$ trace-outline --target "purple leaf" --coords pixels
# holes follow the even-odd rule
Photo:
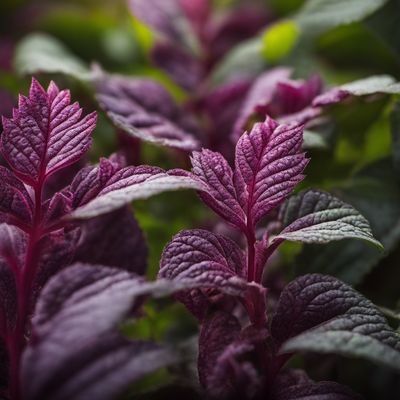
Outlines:
[[[236,140],[241,136],[244,130],[246,130],[247,124],[251,116],[257,113],[261,113],[263,117],[267,114],[268,108],[273,100],[277,85],[281,81],[288,79],[291,73],[290,68],[276,68],[261,75],[253,84],[245,99],[240,113],[235,123],[232,136]]]
[[[142,232],[130,209],[125,207],[108,214],[91,219],[82,223],[81,227],[81,232],[74,259],[75,263],[79,261],[84,263],[101,264],[121,268],[142,275],[145,273],[148,253],[146,242]]]
[[[197,127],[193,121],[179,109],[166,89],[158,83],[152,80],[117,77],[112,77],[101,75],[97,81],[97,98],[101,106],[115,125],[134,137],[158,145],[176,148],[186,151],[194,150],[200,145],[196,139]]]
[[[10,223],[22,224],[23,225],[30,225],[32,221],[32,213],[33,205],[32,200],[23,183],[15,177],[11,171],[4,167],[0,166],[0,189],[1,193],[0,204],[0,214],[3,214],[4,220]]]
[[[44,203],[43,207],[45,211],[44,213],[43,220],[44,225],[48,227],[59,222],[59,220],[70,212],[72,208],[72,194],[69,190],[65,190],[60,192],[56,192],[49,200]]]
[[[82,110],[77,103],[70,104],[70,93],[66,90],[60,91],[52,81],[46,92],[37,81],[33,79],[28,98],[20,95],[19,102],[19,108],[14,110],[12,119],[3,118],[4,131],[1,137],[1,147],[3,155],[19,178],[30,185],[36,185],[58,170],[67,166],[77,161],[84,155],[91,145],[91,135],[96,123],[96,114],[92,113],[81,119]]]
[[[170,76],[172,80],[185,89],[189,91],[195,89],[200,82],[203,74],[202,67],[198,60],[195,59],[191,54],[179,47],[169,42],[163,42],[161,43],[156,43],[151,52],[151,56],[153,63],[166,72]]]
[[[144,199],[163,192],[184,189],[204,190],[204,186],[197,180],[189,176],[176,174],[172,171],[167,173],[157,167],[143,166],[131,166],[123,168],[119,168],[112,162],[106,159],[102,159],[98,167],[88,167],[83,169],[74,180],[71,185],[71,189],[73,193],[73,207],[76,208],[68,217],[68,219],[85,219],[94,217],[111,212],[137,199]]]
[[[236,146],[235,171],[235,184],[241,206],[247,213],[247,225],[254,228],[258,221],[276,207],[281,204],[294,188],[304,177],[302,173],[309,161],[301,151],[303,137],[303,127],[296,125],[279,125],[273,120],[267,117],[265,123],[257,123],[250,132],[242,135]]]
[[[273,242],[278,242],[286,240],[298,241],[308,243],[326,243],[347,238],[361,239],[372,243],[380,247],[383,247],[373,236],[368,221],[356,210],[351,206],[334,197],[330,193],[314,190],[307,190],[293,196],[281,207],[279,219],[285,229],[274,238]]]
[[[163,282],[148,283],[123,270],[100,266],[76,264],[52,278],[41,294],[37,306],[32,328],[32,339],[22,357],[21,386],[23,398],[29,400],[84,400],[88,399],[107,400],[119,396],[132,382],[157,369],[178,361],[177,353],[148,342],[128,340],[119,333],[118,326],[126,317],[136,315],[143,300],[143,296],[154,295],[159,296],[176,290],[171,283]]]
[[[0,338],[4,336],[8,330],[13,328],[16,322],[17,308],[17,297],[15,275],[19,273],[23,266],[27,243],[27,238],[25,233],[16,227],[2,223],[0,226]]]
[[[196,289],[179,294],[177,298],[186,305],[195,316],[202,320],[207,310],[207,306],[214,300],[218,300],[218,294],[222,293],[233,296],[245,296],[250,284],[245,281],[246,276],[244,255],[240,248],[232,241],[220,235],[216,235],[207,231],[198,229],[183,231],[177,234],[164,250],[160,263],[159,278],[163,278],[191,286]]]
[[[2,338],[0,336],[0,395],[5,397],[6,395],[6,390],[8,386],[8,356],[5,344]]]
[[[364,96],[376,94],[396,94],[400,93],[400,83],[396,82],[395,79],[387,75],[378,75],[355,81],[332,89],[322,94],[315,98],[312,104],[315,107],[328,106],[342,101],[350,96]]]
[[[245,223],[246,219],[245,214],[238,200],[238,195],[233,180],[233,173],[231,168],[226,160],[221,154],[204,149],[200,152],[194,152],[191,158],[193,174],[204,184],[207,190],[199,193],[202,200],[218,214],[232,224],[243,230],[245,229]]]
[[[280,353],[291,353],[297,351],[308,351],[324,353],[332,353],[355,357],[360,357],[395,369],[400,371],[400,337],[388,325],[386,320],[372,303],[347,285],[334,278],[317,274],[310,274],[298,278],[285,287],[281,295],[276,312],[271,325],[271,332],[277,343],[282,344]]]
[[[204,321],[202,325],[199,341],[199,355],[198,364],[200,381],[207,391],[211,398],[219,399],[224,398],[235,398],[248,399],[253,398],[260,390],[262,386],[260,376],[256,369],[246,357],[253,349],[253,345],[240,337],[241,327],[237,318],[225,312],[218,312],[213,314]]]
[[[334,382],[314,382],[311,381],[288,386],[282,386],[275,390],[273,396],[273,400],[350,400],[361,400],[361,396],[356,394],[346,387]]]

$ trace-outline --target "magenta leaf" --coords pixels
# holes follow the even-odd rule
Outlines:
[[[376,94],[396,94],[400,93],[400,83],[395,81],[393,77],[386,75],[378,75],[359,80],[337,87],[335,87],[328,91],[320,95],[314,99],[312,105],[315,107],[328,106],[342,101],[351,96],[366,96]]]
[[[236,141],[240,137],[244,130],[246,130],[248,121],[254,114],[261,113],[263,118],[266,115],[274,96],[278,83],[289,78],[291,70],[287,68],[277,68],[263,74],[254,82],[245,99],[242,108],[233,128],[233,137]]]
[[[146,79],[125,78],[116,76],[112,77],[102,74],[97,81],[97,98],[101,107],[105,110],[108,116],[115,125],[135,138],[162,146],[177,148],[186,151],[191,151],[199,147],[199,143],[196,137],[198,128],[193,120],[180,110],[166,89],[157,82]]]
[[[73,207],[76,209],[66,217],[69,219],[85,219],[94,217],[111,212],[137,199],[144,199],[163,192],[184,189],[193,189],[200,190],[205,189],[198,180],[183,174],[176,174],[172,171],[168,173],[157,167],[145,166],[129,166],[124,168],[120,168],[108,160],[103,159],[97,167],[88,167],[83,169],[72,182],[71,189],[73,193]]]
[[[0,166],[0,189],[1,193],[0,204],[0,218],[9,223],[14,223],[18,225],[30,225],[32,221],[32,213],[33,205],[32,200],[27,190],[22,182],[15,177],[11,171],[4,167]]]
[[[32,328],[32,340],[24,352],[22,360],[21,385],[23,398],[29,400],[84,400],[88,399],[107,400],[118,397],[136,380],[157,369],[178,361],[177,352],[149,342],[128,340],[120,334],[118,326],[125,318],[138,315],[144,296],[154,295],[160,297],[176,290],[170,282],[147,283],[128,272],[118,269],[95,265],[75,264],[53,277],[42,292],[37,305]]]
[[[3,118],[4,131],[1,137],[1,149],[4,156],[17,176],[26,183],[34,186],[43,181],[49,176],[58,170],[67,166],[77,161],[84,155],[91,145],[91,134],[96,124],[96,114],[92,113],[81,119],[82,110],[77,103],[70,104],[70,93],[66,90],[60,91],[52,81],[46,92],[37,81],[33,79],[28,97],[20,96],[18,109],[14,110],[12,119]]]
[[[233,179],[233,172],[227,161],[221,154],[204,149],[200,152],[194,152],[191,158],[193,174],[204,184],[207,190],[199,193],[202,200],[219,215],[240,229],[245,229],[246,218],[243,210],[238,200],[238,196]]]
[[[347,238],[361,239],[382,247],[382,245],[373,237],[369,223],[360,213],[351,206],[334,197],[330,193],[314,190],[307,190],[293,196],[281,207],[279,218],[284,228],[274,239],[272,243],[277,243],[284,240],[298,241],[308,243],[326,243]]]
[[[303,140],[303,127],[296,125],[279,125],[273,120],[267,117],[265,123],[257,123],[249,133],[244,133],[239,140],[236,147],[235,170],[235,184],[241,206],[246,211],[247,219],[247,225],[253,229],[259,220],[284,201],[293,189],[304,177],[302,173],[308,162],[301,148]]]
[[[145,272],[147,263],[147,247],[145,239],[141,230],[130,209],[125,207],[108,214],[84,221],[80,226],[81,231],[74,258],[74,262],[78,262],[106,265],[121,268],[135,273],[142,276]]]
[[[208,231],[196,229],[183,231],[176,235],[164,250],[160,263],[159,277],[185,284],[197,289],[178,294],[177,298],[186,305],[195,316],[202,320],[207,310],[207,306],[213,302],[219,300],[218,294],[222,293],[232,296],[244,297],[249,289],[249,284],[245,281],[246,277],[244,255],[240,248],[232,241],[220,235],[216,235]]]
[[[333,353],[353,357],[360,357],[400,371],[400,336],[391,329],[382,315],[372,303],[350,287],[335,278],[316,274],[310,274],[298,278],[285,287],[281,295],[275,315],[272,320],[271,329],[272,336],[281,347],[280,353],[290,353],[298,351],[307,351],[323,353]]]

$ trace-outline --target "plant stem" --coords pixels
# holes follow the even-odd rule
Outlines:
[[[7,344],[9,356],[10,384],[10,395],[12,400],[20,400],[20,390],[19,380],[21,355],[26,343],[26,334],[28,330],[28,322],[30,311],[32,292],[32,284],[36,272],[39,259],[39,255],[38,243],[42,236],[41,227],[42,214],[41,210],[42,204],[43,180],[39,180],[38,185],[34,188],[35,198],[35,206],[32,227],[29,236],[24,266],[22,270],[16,270],[16,284],[18,308],[15,328],[8,331]]]

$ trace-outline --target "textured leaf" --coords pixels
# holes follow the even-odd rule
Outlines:
[[[191,177],[177,174],[163,172],[160,168],[147,166],[143,166],[119,168],[112,162],[104,158],[97,167],[88,167],[83,169],[74,180],[71,186],[73,193],[73,206],[77,208],[67,217],[70,219],[83,219],[95,217],[115,210],[137,199],[145,199],[163,192],[184,189],[195,189],[200,190],[204,189],[203,185]]]
[[[400,84],[393,77],[386,75],[378,75],[355,81],[332,89],[316,97],[312,103],[314,107],[326,106],[340,102],[350,96],[364,96],[376,94],[396,94],[400,93]]]
[[[207,310],[207,306],[219,292],[233,296],[244,296],[248,287],[246,277],[244,254],[236,244],[223,236],[206,231],[197,229],[184,231],[178,233],[165,248],[160,263],[159,277],[190,285],[199,289],[186,292],[177,296],[190,310],[198,318],[203,318]]]
[[[308,0],[295,18],[308,35],[312,34],[316,35],[333,28],[337,26],[348,24],[362,20],[377,10],[385,4],[387,0]]]
[[[32,75],[43,72],[46,73],[60,73],[68,75],[80,80],[90,80],[90,71],[86,65],[66,48],[62,42],[52,36],[41,33],[34,33],[29,35],[20,42],[16,49],[14,64],[17,72],[23,75]]]
[[[221,154],[204,149],[200,152],[194,152],[191,158],[193,174],[203,183],[207,190],[199,193],[202,200],[218,214],[232,224],[236,226],[240,229],[245,229],[245,214],[238,200],[238,195],[233,180],[233,172],[227,161]]]
[[[246,358],[253,349],[251,344],[240,338],[241,326],[237,318],[230,314],[223,312],[216,312],[207,318],[202,324],[199,340],[199,350],[198,365],[200,382],[206,388],[207,394],[216,399],[227,398],[236,398],[247,399],[254,398],[261,386],[261,380],[254,366]]]
[[[297,241],[308,243],[322,243],[349,238],[361,239],[372,243],[382,248],[382,246],[373,236],[368,221],[356,210],[351,206],[336,198],[328,193],[314,190],[308,190],[293,196],[281,207],[279,218],[284,228],[282,232],[278,234],[274,241],[288,240]]]
[[[19,272],[23,266],[27,243],[27,239],[26,234],[16,227],[2,223],[0,226],[0,337],[6,334],[8,329],[13,329],[16,321],[17,307],[17,294],[16,289],[15,274]],[[1,356],[0,358],[0,371],[1,369]]]
[[[283,202],[293,189],[304,177],[302,173],[308,162],[301,150],[303,135],[303,127],[296,125],[279,125],[267,116],[265,123],[257,123],[250,132],[242,135],[236,146],[235,169],[235,184],[241,206],[246,212],[248,225],[254,227],[261,218]]]
[[[395,249],[400,239],[400,189],[398,182],[397,174],[393,169],[391,160],[383,160],[372,164],[359,171],[346,185],[335,190],[343,200],[352,205],[365,216],[371,225],[374,235],[384,246],[385,252],[380,251],[376,246],[371,246],[368,242],[357,240],[348,240],[329,243],[323,246],[316,244],[305,245],[296,262],[299,274],[317,272],[332,275],[350,284],[357,284],[361,282],[362,278],[388,254]]]
[[[81,232],[74,258],[75,263],[79,261],[84,263],[99,264],[121,268],[142,275],[145,273],[147,261],[147,247],[145,239],[141,230],[130,209],[125,207],[111,213],[88,220],[81,224]]]
[[[155,81],[140,79],[116,77],[108,77],[103,75],[97,79],[97,98],[101,107],[106,111],[108,116],[115,125],[134,137],[157,145],[171,147],[189,151],[196,149],[200,145],[196,138],[197,128],[191,119],[181,111],[165,88]]]
[[[293,385],[287,387],[281,386],[274,394],[273,400],[350,400],[361,400],[361,395],[360,397],[344,386],[333,382],[317,382],[317,383],[310,381],[310,382]]]
[[[172,287],[170,282],[166,287],[166,282],[146,283],[126,271],[107,267],[81,264],[76,264],[60,273],[51,280],[40,297],[33,322],[33,339],[25,351],[22,359],[21,386],[24,399],[33,400],[85,400],[91,398],[106,400],[117,397],[133,382],[148,373],[177,361],[177,354],[169,350],[148,342],[127,340],[118,331],[118,325],[123,319],[136,313],[145,295],[165,295]]]
[[[22,182],[17,179],[7,168],[0,166],[0,189],[1,193],[0,202],[0,214],[4,214],[4,220],[10,223],[15,219],[23,224],[30,225],[32,218],[32,212],[33,204],[30,196]],[[11,218],[7,218],[8,215]]]
[[[264,73],[257,78],[253,84],[244,101],[242,108],[233,128],[233,138],[238,139],[246,129],[247,124],[251,116],[257,113],[262,113],[266,115],[268,106],[269,106],[273,99],[276,88],[279,82],[288,79],[291,73],[290,68],[277,68]]]
[[[334,278],[317,274],[310,274],[298,278],[287,286],[282,293],[279,302],[271,327],[271,332],[276,341],[283,344],[281,352],[307,351],[339,354],[347,356],[364,358],[395,369],[400,370],[400,336],[389,327],[386,320],[372,303],[350,287]]]
[[[81,119],[82,110],[77,103],[70,104],[70,93],[66,90],[60,91],[52,81],[46,92],[34,78],[29,93],[29,97],[20,96],[18,109],[14,111],[12,119],[3,118],[4,131],[1,137],[2,153],[18,177],[26,183],[34,185],[45,179],[53,173],[77,161],[84,155],[91,145],[91,135],[96,123],[96,114],[92,113]]]

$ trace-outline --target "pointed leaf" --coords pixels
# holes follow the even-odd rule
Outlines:
[[[32,200],[23,183],[14,176],[7,168],[0,166],[0,190],[1,194],[0,201],[0,214],[4,214],[4,220],[10,223],[13,223],[13,221],[28,225],[31,223],[32,217],[32,212],[33,205]]]
[[[164,250],[160,263],[159,277],[177,282],[186,283],[199,289],[176,296],[200,319],[204,316],[207,310],[207,306],[214,296],[221,292],[233,296],[244,296],[248,287],[245,277],[245,266],[244,255],[240,248],[232,241],[220,235],[216,235],[208,231],[196,229],[183,231],[176,235]]]
[[[30,185],[35,185],[57,171],[77,161],[84,155],[91,145],[91,135],[96,123],[96,114],[92,113],[81,119],[82,110],[77,103],[70,104],[70,93],[66,90],[60,91],[52,81],[46,92],[37,81],[33,79],[28,98],[21,96],[19,100],[19,108],[13,112],[13,119],[3,118],[4,131],[1,137],[1,147],[3,155],[19,178]]]
[[[313,190],[308,190],[293,196],[284,204],[280,211],[279,219],[284,227],[283,231],[274,238],[273,242],[278,242],[285,240],[298,241],[308,243],[326,243],[347,238],[361,239],[373,243],[379,247],[383,247],[373,236],[369,223],[360,213],[351,206],[334,197],[330,194],[325,192]]]
[[[53,277],[41,294],[33,321],[33,338],[22,356],[21,386],[23,398],[29,400],[85,400],[91,398],[99,400],[107,400],[118,397],[127,389],[132,382],[157,369],[178,361],[177,353],[149,342],[127,340],[119,332],[118,325],[126,318],[137,313],[144,297],[150,295],[160,296],[176,290],[171,282],[161,282],[147,283],[126,271],[107,267],[83,264],[76,264]]]
[[[342,85],[343,86],[336,87],[316,97],[313,101],[313,106],[316,107],[326,106],[337,103],[342,101],[350,96],[364,96],[376,94],[396,94],[400,93],[400,83],[396,81],[393,77],[386,75],[377,75]]]
[[[395,369],[400,371],[400,336],[389,327],[386,320],[375,306],[352,288],[332,277],[316,274],[309,274],[301,277],[290,283],[282,292],[275,315],[272,321],[271,332],[276,341],[282,345],[281,352],[288,353],[299,351],[307,351],[339,354],[352,357],[360,357]]]
[[[77,208],[66,218],[71,219],[83,219],[95,217],[115,210],[137,199],[145,199],[157,194],[167,191],[171,191],[183,189],[188,189],[203,190],[204,186],[198,181],[191,177],[184,174],[174,174],[174,172],[168,173],[156,167],[142,166],[119,168],[108,160],[102,159],[98,167],[88,167],[82,170],[75,179],[71,186],[73,193],[73,206]]]
[[[296,125],[279,125],[273,120],[268,117],[264,123],[257,123],[250,132],[242,135],[236,146],[235,171],[235,184],[241,206],[246,211],[247,219],[247,224],[254,228],[258,221],[276,207],[281,204],[294,188],[304,177],[302,173],[309,161],[301,150],[303,138],[303,127]]]
[[[118,77],[112,77],[101,75],[97,81],[97,98],[101,107],[105,110],[108,116],[115,125],[134,137],[157,145],[171,147],[189,151],[196,149],[200,145],[196,138],[197,128],[192,120],[180,110],[166,89],[157,82],[145,79],[138,79]]]
[[[142,275],[146,272],[147,256],[148,251],[146,241],[140,228],[130,209],[126,207],[107,214],[81,223],[81,232],[74,258],[75,262],[81,262],[95,264],[101,264],[120,268]]]
[[[233,172],[227,161],[221,154],[204,149],[200,152],[194,152],[191,158],[193,174],[203,183],[207,190],[199,192],[201,199],[218,214],[226,220],[240,229],[245,229],[245,214],[239,202],[233,180]]]

